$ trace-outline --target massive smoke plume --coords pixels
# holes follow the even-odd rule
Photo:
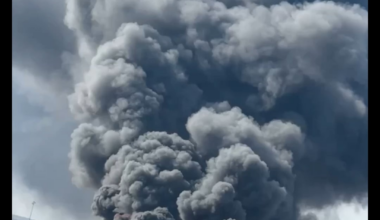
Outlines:
[[[139,220],[279,220],[316,219],[311,215],[301,215],[302,208],[319,208],[354,200],[365,202],[368,191],[368,109],[368,49],[368,11],[356,5],[331,2],[291,3],[275,1],[230,0],[67,0],[66,25],[77,35],[78,62],[81,66],[74,92],[69,98],[70,108],[74,116],[83,123],[72,134],[70,171],[77,186],[98,189],[92,205],[93,214],[111,220],[119,213],[119,218]]]

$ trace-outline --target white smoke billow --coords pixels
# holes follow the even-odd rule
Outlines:
[[[67,0],[66,25],[74,32],[77,39],[78,62],[84,71],[76,73],[79,80],[69,98],[71,113],[82,123],[72,134],[70,165],[74,185],[98,189],[92,205],[93,213],[107,220],[112,220],[117,213],[125,213],[126,218],[137,220],[295,220],[317,218],[300,214],[300,207],[320,208],[342,202],[366,198],[368,191],[368,110],[368,12],[359,6],[332,2],[294,3],[272,1],[234,0]]]

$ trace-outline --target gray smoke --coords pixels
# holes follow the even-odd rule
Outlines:
[[[75,87],[75,91],[69,98],[70,108],[75,118],[83,122],[72,134],[70,171],[77,186],[98,189],[92,205],[93,214],[112,220],[117,213],[123,213],[131,219],[194,220],[284,220],[317,219],[312,215],[300,215],[302,207],[319,208],[353,200],[364,201],[368,193],[368,11],[358,5],[331,2],[293,3],[274,1],[232,0],[116,0],[112,1],[94,0],[67,0],[66,24],[77,36],[78,56],[87,70],[76,77],[83,79]]]

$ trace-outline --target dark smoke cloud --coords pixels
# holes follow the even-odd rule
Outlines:
[[[273,218],[281,203],[285,201],[287,194],[286,188],[280,186],[278,182],[269,180],[270,173],[266,163],[261,160],[250,148],[244,145],[234,145],[229,148],[222,149],[217,157],[213,158],[208,161],[206,175],[193,193],[186,191],[181,194],[177,202],[182,219],[226,219],[231,217],[237,220],[244,219],[264,219]]]
[[[303,215],[298,219],[301,220],[318,220],[318,219],[315,214],[309,213],[304,215]]]
[[[75,117],[83,123],[73,132],[70,156],[73,181],[79,187],[99,188],[91,208],[95,215],[112,220],[116,213],[123,213],[131,219],[232,220],[278,220],[317,219],[311,215],[300,215],[302,207],[319,208],[353,200],[361,200],[367,196],[368,188],[368,82],[368,12],[358,5],[331,2],[295,3],[272,1],[227,1],[205,0],[134,1],[68,0],[65,22],[77,37],[79,58],[87,70],[83,74],[83,80],[75,86],[75,91],[69,98],[70,108]]]

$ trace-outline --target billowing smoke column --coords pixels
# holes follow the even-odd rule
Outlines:
[[[292,4],[286,2],[239,0],[67,0],[66,24],[76,34],[78,47],[78,60],[84,72],[69,99],[71,111],[77,119],[83,122],[72,134],[70,171],[77,186],[98,189],[92,205],[93,213],[106,219],[161,220],[280,220],[317,219],[311,215],[300,215],[303,208],[320,208],[351,200],[365,201],[368,190],[368,139],[367,135],[368,77],[368,12],[357,5],[323,2]]]

